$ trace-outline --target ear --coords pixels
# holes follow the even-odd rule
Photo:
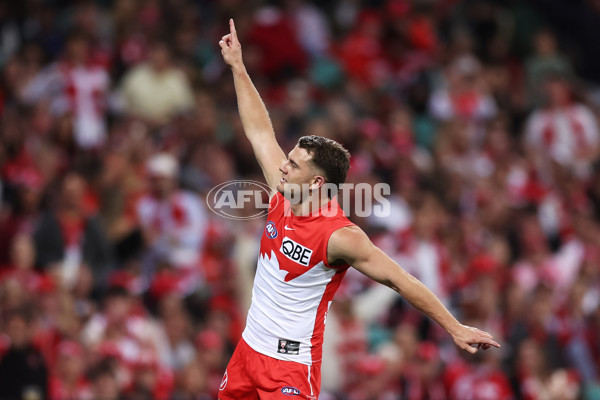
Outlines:
[[[320,175],[316,175],[311,179],[309,189],[312,190],[317,190],[325,184],[325,179],[324,177]]]

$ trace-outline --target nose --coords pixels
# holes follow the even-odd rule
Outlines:
[[[283,174],[287,174],[287,165],[289,161],[285,161],[284,163],[280,165],[279,169]]]

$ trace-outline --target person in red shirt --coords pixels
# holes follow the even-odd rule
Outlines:
[[[58,345],[58,358],[55,366],[52,370],[52,374],[49,383],[49,396],[51,400],[78,400],[91,399],[91,394],[90,385],[84,375],[85,360],[82,347],[79,343],[71,341],[64,341]]]

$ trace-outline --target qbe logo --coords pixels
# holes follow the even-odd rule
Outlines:
[[[294,387],[288,386],[281,389],[282,394],[289,396],[295,396],[300,394],[301,393],[299,389],[298,389]]]
[[[280,250],[286,257],[295,262],[307,267],[309,266],[311,257],[313,252],[314,251],[296,242],[291,239],[287,237],[283,239],[282,244]]]
[[[268,221],[265,227],[265,234],[268,238],[273,239],[277,237],[278,233],[277,229],[276,229],[275,225],[272,221]]]
[[[248,180],[233,180],[217,185],[209,191],[206,198],[207,206],[216,214],[229,219],[240,220],[246,220],[259,218],[264,216],[268,213],[271,189],[268,185],[260,182]],[[276,195],[274,206],[277,206],[279,199]]]

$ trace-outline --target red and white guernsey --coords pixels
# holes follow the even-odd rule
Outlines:
[[[349,265],[331,267],[327,261],[327,246],[331,234],[338,229],[352,225],[334,199],[317,214],[306,216],[294,216],[291,211],[289,201],[278,192],[271,200],[266,224],[261,240],[260,251],[252,296],[252,303],[248,314],[246,327],[242,335],[247,344],[257,352],[278,359],[310,365],[321,361],[323,336],[327,313],[332,300]]]

